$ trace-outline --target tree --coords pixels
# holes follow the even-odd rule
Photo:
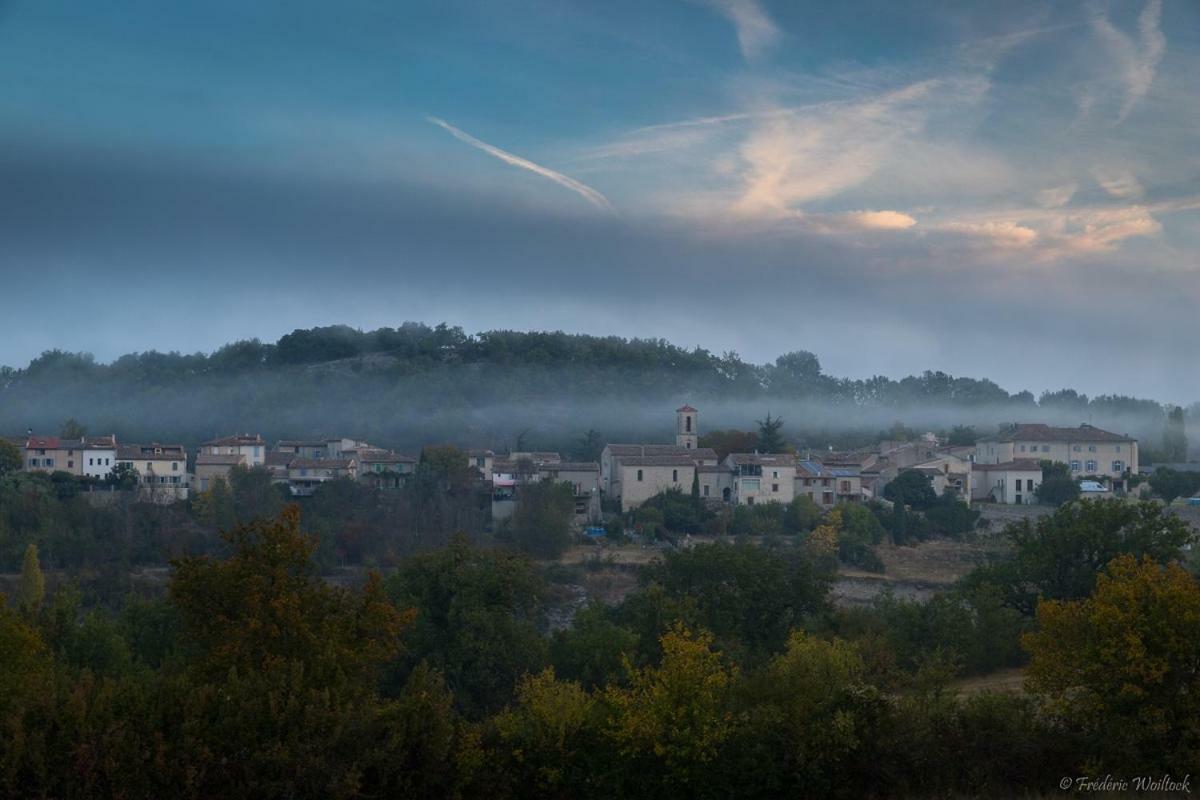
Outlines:
[[[22,613],[31,618],[36,616],[40,609],[45,595],[45,579],[39,563],[37,545],[31,542],[26,547],[22,565],[21,576],[18,594],[18,607]]]
[[[950,432],[948,439],[948,444],[952,446],[968,446],[975,445],[978,437],[973,426],[963,425],[955,425]]]
[[[721,461],[731,453],[746,453],[751,452],[757,448],[759,443],[759,436],[753,432],[733,430],[715,430],[700,436],[698,442],[699,447],[713,448]]]
[[[1188,445],[1186,433],[1186,423],[1184,409],[1179,406],[1174,406],[1168,413],[1163,432],[1163,461],[1178,463],[1188,461]]]
[[[812,530],[820,519],[823,513],[821,509],[809,495],[802,494],[795,497],[787,506],[783,521],[783,528],[785,532],[792,534],[800,533]]]
[[[628,599],[621,611],[621,621],[640,634],[644,646],[652,646],[676,618],[710,632],[725,652],[757,655],[781,649],[790,630],[803,624],[808,617],[824,609],[830,579],[796,548],[772,550],[749,544],[715,543],[667,553],[662,559],[645,567],[639,577],[643,590]],[[830,556],[837,545],[831,542]]]
[[[131,462],[120,462],[114,465],[105,479],[106,484],[120,491],[131,491],[137,488],[141,476]]]
[[[1034,493],[1040,502],[1060,506],[1077,499],[1080,494],[1079,484],[1072,476],[1067,463],[1047,461],[1041,461],[1042,473],[1042,481]]]
[[[604,699],[612,710],[608,735],[630,767],[625,771],[632,783],[617,796],[637,794],[664,797],[691,797],[702,791],[713,772],[719,751],[734,731],[734,717],[728,701],[738,673],[735,667],[726,667],[720,654],[714,651],[712,636],[703,632],[695,634],[677,624],[661,637],[662,660],[659,666],[631,670],[628,688],[609,687]]]
[[[937,496],[932,487],[931,481],[929,476],[917,470],[903,470],[895,478],[884,487],[883,494],[884,498],[892,502],[908,506],[915,510],[924,510],[929,508],[937,501]]]
[[[412,622],[412,614],[399,612],[386,598],[377,575],[371,575],[362,590],[348,590],[328,584],[317,574],[311,558],[316,542],[300,532],[298,511],[293,505],[276,520],[260,520],[234,528],[223,535],[232,553],[222,560],[194,556],[176,561],[168,595],[179,613],[183,640],[192,648],[185,679],[165,701],[180,708],[178,751],[188,753],[187,787],[197,796],[362,796],[366,779],[383,784],[392,770],[378,752],[386,743],[377,688],[379,670],[401,651],[400,633]]]
[[[4,476],[21,470],[23,466],[23,457],[20,449],[10,442],[0,438],[0,479]]]
[[[1035,527],[1027,520],[1010,525],[1005,532],[1013,542],[1014,554],[1010,561],[977,569],[967,580],[972,584],[992,583],[999,588],[1006,604],[1028,615],[1033,615],[1039,598],[1051,600],[1078,600],[1091,595],[1097,577],[1112,560],[1120,556],[1148,557],[1161,564],[1181,559],[1183,547],[1195,539],[1189,524],[1152,502],[1127,503],[1118,499],[1081,501],[1060,507],[1051,515],[1039,519]]]
[[[1185,773],[1195,767],[1200,745],[1200,669],[1197,665],[1197,644],[1200,640],[1200,584],[1177,564],[1160,565],[1153,559],[1123,555],[1113,560],[1097,579],[1094,593],[1085,600],[1044,600],[1037,608],[1038,629],[1023,640],[1032,657],[1027,676],[1028,687],[1043,698],[1050,712],[1083,738],[1099,770],[1144,774],[1156,771]]]
[[[399,686],[423,660],[443,674],[458,706],[465,712],[477,716],[507,704],[520,677],[545,667],[546,643],[541,635],[543,582],[529,556],[508,551],[473,547],[464,537],[456,536],[446,548],[410,557],[386,582],[387,592],[397,607],[414,610],[417,618],[408,639],[409,649],[394,666],[388,683]]]
[[[929,524],[931,532],[936,535],[952,537],[960,536],[973,530],[981,514],[978,510],[973,509],[953,493],[947,492],[938,498],[924,513]]]
[[[60,436],[65,439],[78,440],[86,436],[87,428],[72,417],[67,420],[62,426]]]
[[[515,509],[507,527],[507,532],[516,546],[523,551],[537,558],[552,559],[561,555],[571,543],[570,530],[575,508],[574,492],[568,483],[545,480],[519,487]]]
[[[1190,497],[1200,491],[1200,472],[1186,471],[1178,471],[1165,467],[1159,467],[1148,477],[1148,482],[1153,491],[1168,504],[1178,497]]]
[[[580,461],[591,462],[598,461],[604,446],[600,432],[590,428],[585,435],[579,439],[573,451],[574,457]]]
[[[781,453],[785,451],[786,447],[781,431],[784,421],[781,417],[772,418],[769,412],[765,419],[757,422],[759,428],[757,444],[757,450],[761,453]]]
[[[517,687],[515,704],[493,718],[502,775],[511,782],[510,793],[516,797],[563,798],[586,797],[594,792],[597,774],[602,765],[588,763],[597,759],[596,741],[599,737],[597,702],[578,682],[558,680],[552,667],[538,674],[525,676]]]

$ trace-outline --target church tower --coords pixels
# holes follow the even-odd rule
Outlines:
[[[690,449],[696,449],[698,445],[698,410],[686,404],[676,410],[677,418],[676,445]]]

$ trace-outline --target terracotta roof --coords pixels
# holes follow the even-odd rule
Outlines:
[[[702,460],[719,460],[717,454],[712,448],[688,448],[684,446],[672,444],[608,444],[607,448],[612,456],[623,458],[629,456],[661,456],[681,454],[690,455],[693,459]]]
[[[253,435],[246,433],[244,434],[235,434],[204,442],[200,446],[226,446],[249,445],[263,445],[264,441],[260,435],[256,434]]]
[[[117,441],[115,434],[110,434],[106,435],[85,437],[82,442],[85,449],[112,449],[116,447]]]
[[[244,456],[237,454],[212,454],[200,453],[196,459],[196,466],[234,466],[245,463]]]
[[[686,404],[677,409],[677,412],[689,413],[698,413],[698,409],[694,408],[687,404]]]
[[[119,445],[117,449],[117,461],[123,461],[186,460],[186,449],[181,445],[167,445],[155,443],[147,444],[131,444]]]
[[[795,466],[795,458],[790,454],[731,453],[729,457],[734,465],[750,465],[773,466],[790,467]]]
[[[1012,461],[996,464],[983,464],[975,463],[972,467],[973,471],[989,472],[990,471],[1030,471],[1041,472],[1042,469],[1038,461],[1030,459],[1018,459]]]
[[[1011,442],[1016,441],[1034,441],[1055,442],[1059,441],[1076,442],[1130,442],[1135,440],[1126,435],[1112,433],[1087,424],[1081,424],[1078,428],[1056,427],[1038,423],[1039,424],[1019,424],[1010,427],[994,435],[983,437],[983,441]]]
[[[289,469],[348,469],[354,463],[352,459],[310,459],[298,458],[289,463]]]
[[[600,468],[598,463],[594,462],[561,462],[541,465],[538,471],[545,472],[598,472]]]
[[[265,462],[266,466],[282,466],[286,467],[297,455],[293,452],[286,452],[274,450],[266,452]]]
[[[387,450],[376,448],[355,448],[350,450],[344,450],[343,453],[351,452],[356,454],[359,461],[375,463],[416,463],[417,459],[412,456],[398,454]]]
[[[677,455],[635,456],[622,457],[618,462],[623,466],[683,466],[692,467],[696,466],[695,459],[685,454]]]
[[[59,449],[60,445],[60,438],[52,436],[31,436],[26,439],[25,445],[26,449]]]
[[[314,440],[279,440],[276,444],[276,448],[289,447],[315,447],[324,448],[326,445],[326,441],[322,439]]]

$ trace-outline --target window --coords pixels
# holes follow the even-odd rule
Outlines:
[[[692,444],[689,440],[685,445],[686,449],[690,449],[692,448]]]
[[[1016,504],[1022,504],[1022,495],[1020,494],[1016,494],[1015,496],[1015,500]]]
[[[779,475],[778,471],[773,471],[772,473],[772,477],[777,479],[779,476]]]
[[[1027,490],[1031,492],[1034,491],[1034,479],[1027,479],[1026,486]]]
[[[1112,472],[1116,473],[1120,473],[1124,471],[1124,462],[1120,460],[1114,460],[1112,463]]]
[[[1020,445],[1020,452],[1026,452],[1026,446],[1024,445]]]
[[[757,479],[743,479],[741,482],[741,490],[745,492],[758,492],[760,489],[760,481]]]
[[[1079,445],[1074,445],[1073,447],[1073,451],[1076,452],[1080,452],[1081,450],[1081,446]]]
[[[685,426],[686,432],[690,433],[692,430],[692,418],[689,416],[685,416]]]
[[[1086,470],[1088,473],[1092,473],[1096,472],[1097,466],[1096,461],[1092,460],[1088,460],[1086,463]]]
[[[178,471],[178,462],[172,462],[172,471]]]
[[[747,498],[747,505],[753,505],[755,500],[756,499],[752,496],[751,496]]]
[[[94,466],[94,459],[90,457],[89,457],[88,461],[88,465],[90,466]]]
[[[254,457],[260,457],[261,455],[261,447],[259,446],[255,446],[253,450],[253,453]]]
[[[68,460],[67,465],[69,469],[74,468],[74,464],[73,460]]]
[[[822,504],[832,504],[833,500],[833,493],[828,491],[822,492]]]
[[[672,481],[674,482],[678,482],[678,470],[673,468],[672,473]]]
[[[774,493],[778,493],[779,491],[779,484],[777,483],[773,483],[772,486],[772,492]]]
[[[851,490],[851,485],[850,481],[845,480],[840,482],[840,491],[843,493],[849,493]]]
[[[832,482],[831,479],[825,478],[827,479],[822,479],[822,485],[823,487],[827,487],[831,486]]]
[[[643,470],[639,469],[638,468],[636,475],[636,480],[640,482],[643,481]]]
[[[1120,451],[1121,453],[1121,445],[1116,445],[1115,447],[1115,451],[1119,453]]]
[[[303,477],[307,476],[308,472],[307,468],[301,468],[300,471],[301,476]],[[640,478],[640,470],[639,472],[639,480]]]
[[[1072,460],[1070,463],[1070,470],[1076,472],[1080,471],[1080,461],[1076,460]]]
[[[703,487],[703,496],[706,497],[710,496],[710,485],[706,484]]]
[[[808,486],[812,486],[812,479],[806,478],[804,479],[803,480],[803,485],[807,487]]]
[[[1090,452],[1096,452],[1097,448],[1096,445],[1089,445],[1088,450]]]
[[[29,458],[29,468],[36,468],[38,465],[38,458]]]
[[[1048,445],[1042,445],[1041,449],[1043,453],[1044,452],[1050,452],[1050,446]]]
[[[50,468],[54,467],[54,458],[45,458],[44,461],[44,466]]]

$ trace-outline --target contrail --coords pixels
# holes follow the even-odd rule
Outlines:
[[[597,207],[610,212],[614,211],[612,205],[604,195],[592,188],[568,176],[525,159],[482,141],[472,136],[440,118],[429,116],[428,121],[443,128],[456,138],[509,164],[531,171],[575,192]]]

